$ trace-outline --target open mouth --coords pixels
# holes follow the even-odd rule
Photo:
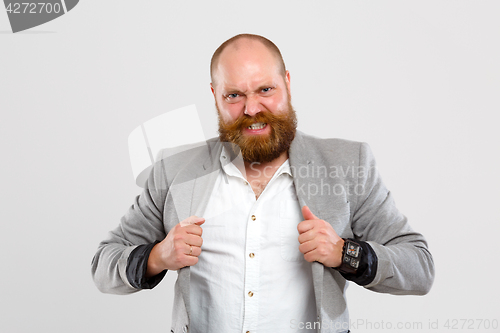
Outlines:
[[[259,123],[255,123],[250,126],[247,127],[248,129],[253,130],[263,129],[267,124],[268,123],[264,123],[258,122]]]

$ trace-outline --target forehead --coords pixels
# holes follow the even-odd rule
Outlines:
[[[279,67],[277,59],[275,55],[261,43],[257,41],[243,40],[228,46],[221,54],[217,66],[216,76],[218,83],[225,85],[236,85],[242,83],[250,84],[251,83],[257,84],[269,81],[275,81],[280,78]]]

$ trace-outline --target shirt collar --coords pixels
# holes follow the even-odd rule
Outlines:
[[[225,149],[225,147],[222,147],[220,158],[220,162],[222,167],[223,172],[224,172],[229,176],[233,176],[245,179],[246,177],[243,176],[244,172],[244,165],[241,153],[232,161],[230,159],[230,155]],[[285,173],[292,177],[291,168],[288,158],[278,169],[274,175],[273,174],[273,179],[280,176],[281,174]]]

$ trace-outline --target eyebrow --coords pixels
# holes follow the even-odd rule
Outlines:
[[[241,92],[241,90],[237,88],[233,87],[223,87],[223,91],[226,93],[235,92]]]
[[[258,87],[257,91],[259,91],[263,89],[271,87],[272,88],[276,88],[277,86],[278,85],[273,82],[274,83],[270,84],[263,85],[259,87]]]
[[[229,86],[230,87],[223,87],[223,95],[227,94],[236,93],[243,93],[244,95],[244,92],[237,88]],[[264,84],[259,86],[255,91],[260,91],[263,89],[271,87],[272,88],[276,88],[278,85],[274,82],[273,82],[269,84]]]
[[[225,98],[232,94],[244,95],[244,93],[237,89],[223,89],[221,96]]]

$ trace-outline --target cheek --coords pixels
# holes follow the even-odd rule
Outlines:
[[[233,104],[229,104],[222,102],[222,107],[219,108],[220,111],[223,119],[226,123],[231,123],[233,122],[240,117],[243,113],[240,103]]]
[[[277,96],[276,95],[270,100],[268,105],[266,105],[267,108],[272,111],[282,111],[286,109],[288,104],[287,102],[287,98],[286,94],[282,94]]]
[[[277,110],[282,111],[286,109],[287,105],[287,101],[286,100],[282,100],[278,103],[277,108]]]

